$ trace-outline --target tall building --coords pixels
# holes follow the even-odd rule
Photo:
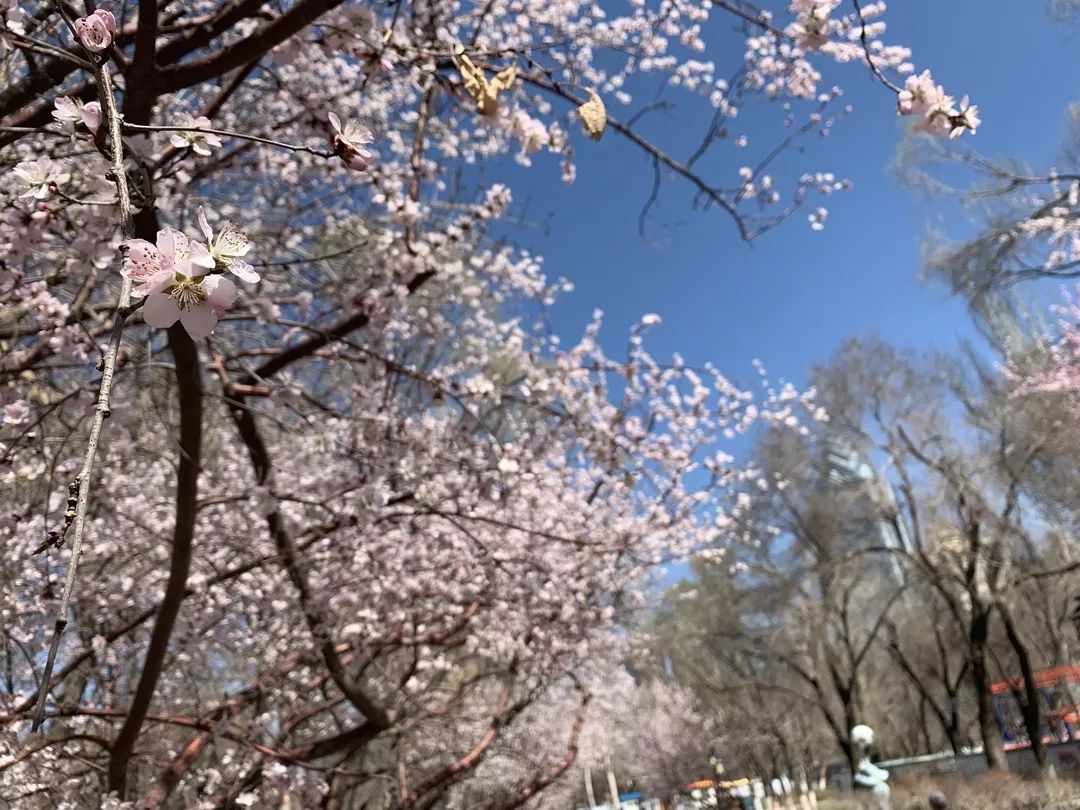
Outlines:
[[[902,517],[894,488],[867,460],[852,441],[842,436],[834,435],[827,438],[824,463],[826,488],[843,497],[845,508],[851,510],[850,519],[843,522],[845,536],[842,541],[846,551],[877,547],[908,551],[913,550],[909,533]],[[877,558],[882,571],[897,583],[903,580],[903,563],[899,555],[882,552]]]

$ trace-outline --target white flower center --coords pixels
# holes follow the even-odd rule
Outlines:
[[[207,300],[207,293],[200,283],[201,279],[197,280],[178,274],[176,283],[167,288],[166,293],[175,300],[180,310],[186,311]]]

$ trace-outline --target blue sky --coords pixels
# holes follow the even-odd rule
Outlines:
[[[919,282],[921,238],[944,215],[955,225],[956,205],[930,204],[899,184],[889,170],[901,133],[891,94],[852,64],[826,77],[842,84],[855,111],[826,138],[811,139],[796,168],[831,171],[853,181],[854,189],[825,201],[831,213],[825,231],[812,232],[803,212],[748,246],[721,212],[690,210],[690,189],[669,178],[655,220],[663,245],[648,244],[637,235],[637,218],[651,186],[651,167],[635,149],[610,131],[601,144],[577,143],[578,179],[571,187],[560,183],[556,161],[540,156],[529,171],[495,167],[488,180],[509,180],[518,202],[528,201],[529,218],[548,226],[516,233],[521,244],[543,255],[549,275],[570,277],[577,289],[555,309],[553,325],[568,341],[576,337],[596,306],[606,311],[604,340],[614,351],[625,344],[626,331],[645,311],[661,314],[665,323],[651,333],[649,345],[659,357],[678,351],[693,364],[711,360],[738,381],[752,380],[751,358],[760,357],[772,375],[804,383],[813,364],[827,359],[845,337],[874,331],[895,344],[917,348],[948,348],[974,333],[962,304],[943,289]],[[984,123],[971,142],[987,157],[1018,157],[1043,167],[1052,160],[1061,137],[1066,104],[1080,98],[1080,30],[1052,22],[1042,0],[902,0],[888,8],[886,41],[911,46],[917,68],[929,67],[950,93],[969,94],[981,109]],[[686,104],[652,126],[669,141],[684,132],[699,136],[707,126],[706,107]],[[776,139],[780,112],[763,109],[735,121],[731,129],[762,145]],[[721,143],[715,164],[731,174],[751,157]],[[732,68],[742,51],[733,51]]]

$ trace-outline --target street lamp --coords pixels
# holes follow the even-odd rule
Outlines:
[[[724,771],[724,766],[718,757],[713,752],[709,757],[709,763],[715,773],[715,782],[714,786],[710,791],[711,797],[716,808],[720,808],[720,794],[721,796],[720,778]]]
[[[724,773],[724,767],[722,763],[715,754],[710,754],[709,761],[710,765],[714,770],[718,777]]]

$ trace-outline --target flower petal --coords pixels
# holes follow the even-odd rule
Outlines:
[[[213,243],[213,231],[207,220],[203,206],[199,206],[197,210],[197,218],[198,224],[204,236],[205,240],[208,245]]]
[[[111,34],[115,34],[116,30],[115,16],[110,12],[103,9],[96,9],[91,16],[99,18],[107,31]]]
[[[260,280],[260,276],[251,265],[238,259],[231,259],[227,265],[230,272],[245,282],[250,283],[255,283]]]
[[[212,332],[217,322],[217,317],[212,306],[207,301],[196,305],[180,313],[180,320],[185,329],[193,339],[198,340],[205,338]]]
[[[245,256],[250,251],[250,241],[248,237],[235,223],[229,222],[222,228],[214,245],[217,253],[223,257],[234,258]]]
[[[84,125],[95,135],[100,127],[102,114],[101,108],[99,102],[94,101],[86,104],[82,110],[82,118]]]
[[[142,309],[144,321],[153,328],[166,328],[172,326],[180,317],[180,311],[174,299],[163,293],[155,293],[148,297]]]
[[[175,275],[172,270],[166,269],[155,274],[145,282],[142,292],[143,295],[162,292],[175,282]]]
[[[160,230],[157,235],[157,247],[163,256],[175,262],[188,259],[190,255],[190,246],[188,238],[182,233],[174,229],[166,227]]]
[[[358,172],[367,170],[368,165],[368,161],[364,153],[358,150],[349,149],[346,154],[346,157],[343,158],[347,166],[351,169]]]
[[[189,245],[190,249],[190,264],[199,267],[206,269],[213,269],[216,265],[215,260],[208,249],[203,243],[196,241],[191,241]]]
[[[207,303],[214,308],[224,310],[230,307],[236,300],[238,293],[236,285],[229,279],[223,276],[209,276],[203,281],[202,285],[207,294]]]
[[[145,240],[139,239],[131,239],[126,242],[127,251],[121,270],[121,274],[135,280],[142,280],[150,278],[162,269],[162,254],[154,245]]]

